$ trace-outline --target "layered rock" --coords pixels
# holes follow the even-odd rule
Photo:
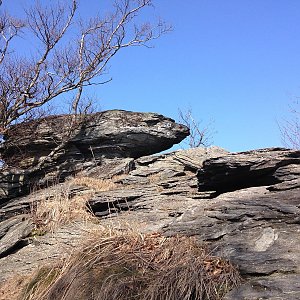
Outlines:
[[[207,149],[193,149],[153,156],[145,156],[137,159],[129,158],[97,166],[83,171],[81,175],[97,178],[112,178],[116,186],[113,190],[93,193],[88,200],[88,206],[100,220],[101,224],[123,228],[124,224],[128,224],[140,231],[162,232],[166,235],[194,235],[200,243],[208,245],[211,249],[211,253],[228,259],[237,266],[244,280],[242,285],[229,293],[226,299],[300,299],[300,263],[300,188],[299,184],[300,172],[300,152],[286,149],[267,149],[238,153],[229,153],[219,147]],[[68,225],[57,232],[55,237],[48,235],[35,238],[34,243],[28,245],[20,224],[20,217],[15,219],[12,215],[26,213],[26,204],[29,210],[30,203],[54,197],[58,187],[69,184],[70,202],[73,195],[89,193],[89,187],[74,185],[70,182],[47,189],[23,198],[13,200],[0,208],[0,218],[7,221],[1,222],[0,231],[4,233],[1,242],[7,234],[6,240],[9,247],[3,248],[4,253],[0,261],[1,276],[0,281],[10,274],[16,269],[20,272],[28,272],[40,262],[47,262],[50,258],[57,259],[80,243],[81,226]],[[17,239],[9,239],[14,231],[19,234]],[[29,221],[24,221],[24,228],[29,225]],[[22,247],[16,252],[15,245]],[[116,177],[121,172],[126,175]],[[15,253],[9,253],[13,249]]]
[[[155,156],[148,156],[137,159],[133,161],[133,169],[125,176],[118,180],[120,185],[118,189],[106,192],[97,192],[88,202],[89,206],[97,216],[118,215],[119,220],[122,216],[118,213],[125,211],[130,211],[133,219],[143,220],[145,227],[160,230],[163,225],[171,221],[176,217],[182,214],[186,208],[197,204],[204,194],[197,191],[197,183],[196,172],[202,165],[206,159],[226,155],[228,152],[221,148],[215,147],[209,148],[197,148],[186,150],[181,150],[167,154]]]
[[[90,176],[101,179],[110,178],[117,185],[113,190],[93,193],[88,202],[88,206],[100,220],[100,224],[112,226],[130,226],[142,232],[158,231],[184,213],[185,210],[199,204],[199,198],[203,194],[197,192],[197,184],[196,171],[206,159],[228,154],[228,152],[220,148],[214,147],[209,149],[199,148],[178,151],[167,154],[148,156],[133,160],[127,159],[109,168],[109,164],[96,167],[90,170],[86,170],[78,176]],[[86,232],[83,225],[69,225],[57,231],[54,235],[37,236],[27,245],[31,238],[18,235],[18,241],[19,249],[15,249],[15,253],[7,255],[7,251],[0,253],[3,257],[0,261],[0,269],[5,270],[0,276],[0,282],[18,270],[19,273],[27,273],[39,264],[48,263],[49,257],[57,259],[76,247]],[[30,213],[30,205],[52,199],[61,193],[68,196],[71,202],[75,195],[83,195],[90,192],[89,187],[74,185],[71,180],[64,183],[33,193],[28,196],[11,200],[0,208],[0,231],[7,232],[8,223],[12,225],[9,232],[13,232],[16,220],[14,215],[20,215],[25,216],[25,212]],[[122,176],[113,176],[120,174],[121,170],[128,169],[128,165],[132,166],[129,173]],[[96,229],[98,225],[93,224]],[[56,239],[59,245],[55,244]]]
[[[72,160],[73,165],[80,161],[90,161],[94,160],[99,161],[103,158],[130,157],[135,158],[160,152],[167,149],[180,142],[189,134],[188,128],[183,125],[177,124],[174,120],[155,113],[142,113],[117,110],[112,110],[92,114],[83,117],[74,123],[73,116],[71,115],[52,116],[25,124],[20,124],[8,132],[4,137],[5,142],[1,146],[0,150],[3,161],[9,161],[14,160],[19,163],[17,164],[25,169],[35,165],[41,158],[47,156],[62,142],[67,141],[59,161]]]
[[[177,123],[173,120],[158,114],[150,113],[141,113],[117,110],[113,110],[87,115],[76,119],[71,115],[52,116],[28,123],[20,124],[12,128],[4,137],[5,142],[0,145],[0,153],[3,160],[16,168],[0,174],[0,203],[29,191],[33,185],[44,186],[54,181],[60,182],[67,176],[94,166],[103,164],[106,159],[127,158],[135,158],[163,151],[180,142],[189,134],[188,128]],[[37,167],[43,161],[42,167]]]
[[[198,172],[198,186],[200,191],[205,191],[209,193],[211,200],[202,200],[202,203],[186,211],[177,220],[165,227],[165,233],[171,235],[178,234],[198,236],[199,241],[209,243],[214,254],[224,256],[237,265],[246,282],[240,288],[233,291],[228,295],[226,299],[300,299],[300,283],[300,238],[299,234],[300,230],[300,152],[284,149],[265,149],[242,153],[230,154],[222,157],[210,159],[204,162],[203,166]]]
[[[292,151],[282,148],[274,148],[272,149],[264,149],[232,154],[225,156],[205,161],[204,165],[198,172],[198,183],[199,191],[214,191],[215,195],[244,188],[258,186],[271,186],[270,189],[288,189],[300,187],[299,177],[300,151]],[[281,181],[285,183],[280,185]]]

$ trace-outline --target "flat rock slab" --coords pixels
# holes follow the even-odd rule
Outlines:
[[[300,189],[272,193],[263,187],[258,187],[224,194],[212,200],[205,200],[202,206],[198,206],[188,210],[171,224],[167,225],[164,229],[165,234],[170,235],[179,234],[196,236],[200,242],[208,242],[211,246],[213,253],[227,258],[236,265],[244,278],[251,281],[245,284],[248,292],[246,293],[243,286],[236,292],[243,296],[234,296],[230,299],[270,299],[272,298],[260,298],[266,294],[275,296],[281,291],[283,299],[289,299],[289,290],[299,294],[299,281],[288,281],[286,274],[299,278],[300,274]],[[266,286],[268,282],[268,293],[262,293],[262,275]],[[280,286],[276,286],[276,282],[281,282]],[[256,294],[261,296],[256,298]]]
[[[36,269],[46,265],[51,265],[69,256],[78,246],[87,241],[87,238],[91,232],[95,232],[98,226],[99,231],[99,225],[82,223],[78,221],[77,223],[66,225],[62,227],[53,234],[49,233],[43,236],[32,237],[30,243],[26,246],[19,249],[13,253],[0,259],[0,283],[16,275],[27,275],[37,270]]]
[[[227,294],[224,300],[235,300],[239,299],[248,300],[273,299],[288,300],[300,300],[300,274],[275,274],[267,277],[258,277],[253,280],[251,280],[243,285]]]

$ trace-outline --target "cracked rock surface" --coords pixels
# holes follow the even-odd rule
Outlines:
[[[37,267],[63,257],[74,250],[90,229],[97,230],[97,226],[106,225],[119,228],[129,228],[145,232],[158,232],[167,224],[171,222],[179,216],[188,208],[200,204],[203,193],[198,194],[197,187],[196,169],[208,158],[227,154],[229,152],[217,147],[205,149],[192,149],[154,156],[148,156],[135,160],[116,161],[111,169],[106,165],[97,167],[89,171],[85,171],[83,175],[101,179],[119,174],[122,168],[126,169],[128,174],[117,180],[117,187],[111,191],[95,193],[88,201],[88,206],[100,220],[100,225],[89,224],[88,228],[77,224],[69,225],[61,229],[53,235],[50,233],[43,236],[37,236],[28,239],[28,245],[21,244],[22,247],[10,254],[0,259],[0,282],[13,274],[17,269],[20,274],[27,273]],[[17,198],[10,201],[0,208],[0,228],[12,220],[14,215],[29,213],[31,204],[35,202],[44,201],[52,198],[63,190],[68,192],[71,198],[75,195],[89,193],[89,189],[84,186],[73,185],[71,181],[32,194],[26,197]],[[0,242],[4,241],[5,235]],[[20,241],[25,239],[20,237]]]
[[[226,300],[241,299],[249,300],[270,299],[300,299],[300,151],[277,148],[258,150],[240,153],[229,153],[219,148],[206,149],[193,149],[114,162],[111,166],[105,164],[83,172],[85,176],[100,178],[110,178],[123,172],[123,176],[115,179],[116,186],[113,190],[94,193],[88,200],[88,206],[100,220],[100,224],[124,227],[131,226],[143,232],[159,231],[166,235],[194,235],[200,243],[208,244],[213,254],[227,258],[237,266],[244,280],[241,286],[226,295]],[[16,268],[20,272],[27,272],[37,265],[58,259],[76,247],[85,233],[81,227],[70,224],[53,235],[38,237],[17,251],[0,259],[1,281],[11,275]],[[52,197],[55,193],[55,186],[26,197],[14,199],[0,209],[0,232],[2,236],[1,243],[10,228],[18,224],[13,215],[23,214],[33,200],[38,201],[44,197]],[[87,187],[64,183],[70,185],[70,194],[74,195],[89,192]]]
[[[258,151],[231,154],[218,158],[207,160],[198,172],[198,185],[200,191],[212,190],[211,199],[203,201],[201,205],[197,205],[187,210],[178,218],[164,228],[164,232],[169,235],[180,234],[197,236],[200,242],[209,242],[214,254],[224,256],[237,265],[246,282],[239,288],[227,295],[227,299],[300,299],[300,188],[299,184],[300,172],[300,152],[281,149],[267,149]]]

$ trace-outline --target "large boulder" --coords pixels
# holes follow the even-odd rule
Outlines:
[[[160,152],[167,149],[180,142],[189,135],[189,131],[186,126],[178,124],[173,120],[162,115],[151,113],[143,113],[118,110],[111,110],[87,115],[74,121],[74,116],[68,115],[51,116],[28,123],[20,124],[12,128],[4,137],[5,142],[1,145],[0,150],[1,156],[4,161],[12,162],[25,169],[34,165],[43,157],[46,156],[62,142],[67,141],[67,143],[63,149],[63,154],[60,158],[60,161],[70,160],[74,161],[93,160],[100,160],[103,158],[130,157],[135,158]]]
[[[153,113],[143,113],[118,110],[111,110],[78,117],[76,118],[72,115],[51,116],[27,123],[19,124],[11,128],[4,136],[4,141],[0,146],[0,156],[8,164],[15,167],[0,173],[0,203],[30,191],[34,185],[44,186],[52,182],[62,181],[66,177],[79,171],[102,164],[107,160],[119,158],[135,158],[160,152],[167,149],[180,142],[190,133],[186,126],[178,124],[172,119]]]
[[[208,160],[203,164],[203,168],[199,169],[198,173],[199,191],[214,191],[215,195],[244,188],[258,186],[269,186],[283,182],[287,189],[293,187],[299,187],[300,151],[294,151],[283,148],[270,148],[238,153],[233,153],[229,155]],[[284,189],[283,184],[270,187],[270,189]]]

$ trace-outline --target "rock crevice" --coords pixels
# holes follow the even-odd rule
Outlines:
[[[285,185],[290,184],[296,188],[299,180],[300,156],[300,151],[294,151],[291,153],[288,149],[280,148],[274,148],[272,149],[264,149],[247,152],[237,153],[217,158],[210,159],[204,162],[203,167],[197,172],[198,182],[198,187],[199,191],[214,191],[212,197],[228,192],[250,187],[263,186],[270,186],[270,189],[276,189],[276,185],[285,181]],[[283,184],[278,186],[282,188]]]

